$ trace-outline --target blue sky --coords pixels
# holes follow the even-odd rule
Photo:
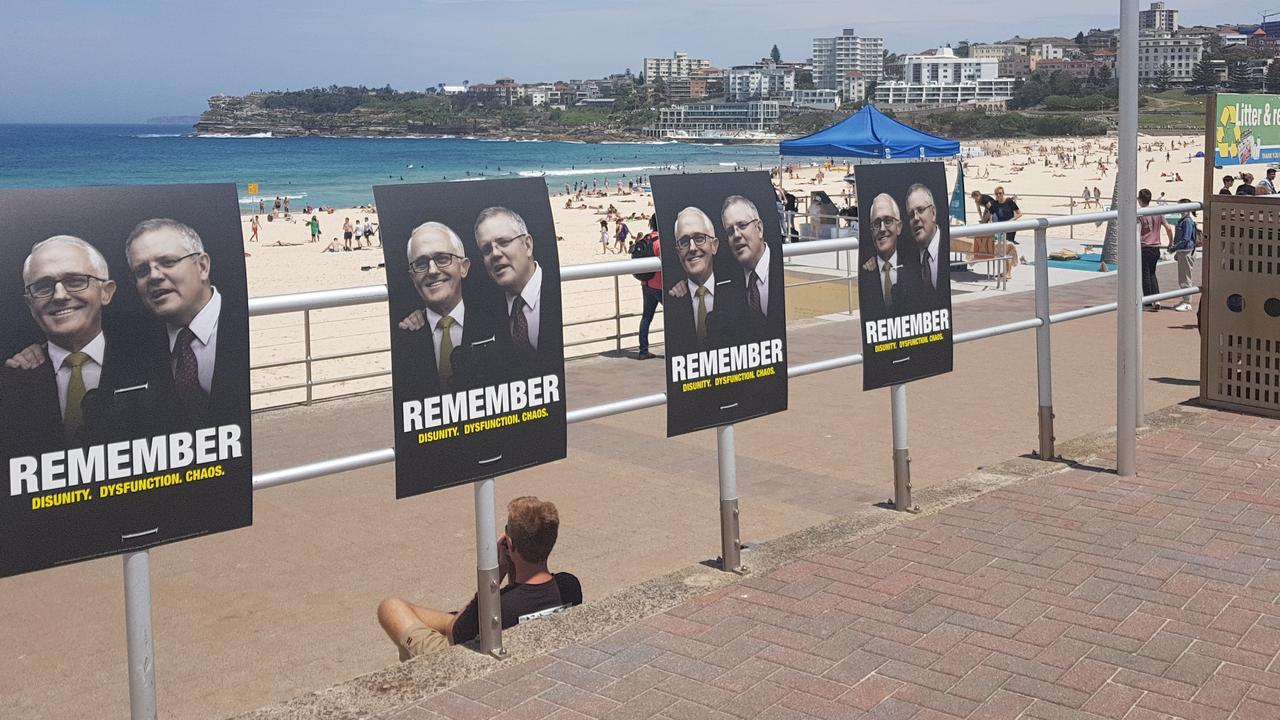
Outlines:
[[[1075,0],[1071,3],[929,0],[890,5],[876,0],[646,0],[642,2],[543,0],[388,0],[359,3],[289,0],[258,4],[148,0],[50,0],[5,3],[7,38],[0,46],[0,122],[133,122],[159,115],[198,115],[210,95],[339,84],[420,88],[440,82],[487,81],[506,75],[523,82],[599,76],[629,68],[638,73],[644,56],[668,55],[678,48],[722,66],[756,61],[777,42],[786,60],[808,58],[812,37],[839,34],[841,27],[853,27],[861,34],[884,37],[889,51],[909,52],[960,40],[991,41],[1017,34],[1073,35],[1080,29],[1117,26],[1118,0]],[[1261,4],[1170,0],[1167,5],[1182,12],[1182,23],[1257,22]]]

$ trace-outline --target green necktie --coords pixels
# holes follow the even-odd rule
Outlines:
[[[700,342],[706,340],[707,331],[706,326],[707,314],[705,297],[708,293],[707,287],[701,286],[695,291],[698,301],[696,325],[696,332]]]
[[[63,364],[71,366],[71,374],[66,393],[66,403],[63,415],[64,427],[68,438],[74,439],[83,425],[83,417],[81,403],[87,391],[84,383],[82,366],[91,359],[85,352],[75,352],[66,357]]]
[[[439,349],[438,366],[438,375],[442,385],[448,385],[452,375],[451,355],[453,350],[453,343],[450,330],[455,322],[452,317],[446,315],[439,320],[437,325],[442,333]]]
[[[892,291],[893,285],[891,275],[892,266],[886,262],[883,266],[883,290],[884,302],[886,309],[890,308],[893,304]]]

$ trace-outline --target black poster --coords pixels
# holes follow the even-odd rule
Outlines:
[[[786,323],[781,229],[775,194],[767,172],[653,176],[652,181],[662,260],[668,409],[668,437],[786,410],[787,404]]]
[[[236,187],[226,184],[0,191],[0,378],[0,448],[7,476],[0,506],[0,575],[6,576],[250,525],[252,521],[252,486],[247,289]]]
[[[949,207],[943,163],[907,163],[899,164],[859,166],[857,175],[860,236],[858,277],[863,356],[863,389],[868,390],[907,382],[952,371],[953,355],[949,265]]]
[[[565,458],[566,452],[563,340],[559,263],[555,232],[546,185],[540,178],[378,186],[374,188],[384,246],[391,330],[397,497],[402,498]]]

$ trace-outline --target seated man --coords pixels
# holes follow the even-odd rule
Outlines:
[[[517,624],[522,616],[567,605],[579,605],[582,601],[581,587],[577,578],[568,572],[549,573],[547,561],[558,535],[558,514],[554,504],[526,495],[509,502],[506,532],[497,540],[500,581],[510,576],[511,582],[501,590],[502,628],[508,628]],[[378,607],[378,622],[399,649],[401,660],[445,650],[451,645],[470,641],[479,635],[477,600],[475,596],[460,612],[450,613],[414,605],[400,598],[385,598]]]

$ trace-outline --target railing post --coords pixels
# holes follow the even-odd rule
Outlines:
[[[1069,203],[1069,215],[1074,217],[1074,208],[1075,210],[1074,200],[1072,199]],[[1074,229],[1075,225],[1074,222],[1069,225],[1069,238],[1074,240]]]
[[[908,441],[908,426],[906,385],[898,384],[890,386],[892,432],[893,444],[894,508],[901,511],[917,512],[918,508],[913,505],[911,496],[910,459]]]
[[[1052,395],[1052,363],[1050,333],[1050,316],[1047,235],[1047,221],[1041,218],[1041,225],[1035,229],[1034,261],[1035,303],[1036,316],[1042,323],[1036,330],[1037,352],[1037,372],[1039,403],[1039,455],[1042,460],[1049,460],[1055,456],[1054,441],[1054,419]]]
[[[157,716],[155,677],[154,647],[149,569],[149,550],[125,553],[123,560],[130,711],[131,720],[155,720]]]
[[[1136,470],[1137,416],[1140,411],[1137,391],[1141,376],[1141,338],[1140,313],[1141,293],[1138,282],[1139,259],[1136,238],[1138,59],[1138,19],[1137,0],[1120,0],[1119,85],[1119,109],[1116,202],[1117,220],[1117,370],[1116,471],[1119,476],[1133,476]]]
[[[854,276],[852,272],[852,266],[850,262],[851,251],[846,250],[846,279],[847,293],[848,311],[849,315],[853,315],[854,280]]]
[[[621,337],[622,339],[621,324],[620,291],[619,276],[615,275],[613,278],[614,282],[615,304],[615,333],[616,349],[619,353],[622,348]]]
[[[480,651],[501,659],[506,654],[502,646],[502,635],[500,587],[501,578],[498,562],[494,491],[495,481],[493,477],[474,482],[475,525],[477,565],[477,597]]]
[[[310,310],[304,310],[304,341],[305,363],[306,387],[306,399],[305,404],[310,405],[313,400],[313,379],[311,334],[310,321]]]
[[[717,426],[718,469],[719,479],[722,569],[729,572],[746,573],[746,567],[742,565],[741,556],[738,498],[736,479],[736,462],[734,438],[734,425]]]

